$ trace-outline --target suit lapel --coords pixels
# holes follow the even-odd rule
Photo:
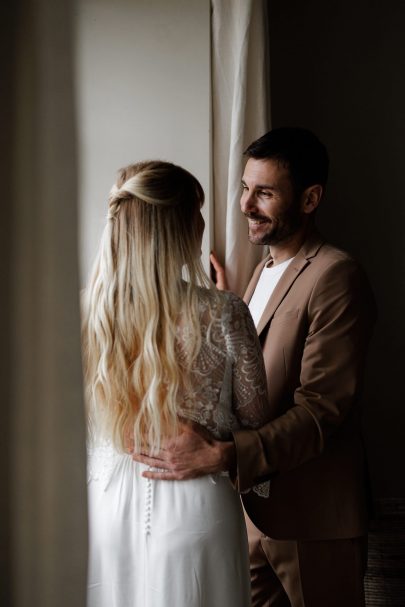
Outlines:
[[[295,257],[284,272],[276,286],[264,310],[257,327],[258,336],[262,332],[274,315],[279,306],[297,278],[310,263],[310,259],[317,254],[324,241],[317,231],[314,230],[308,237]],[[258,265],[247,288],[244,299],[248,304],[253,294],[263,268],[272,258],[269,256]]]
[[[310,262],[307,259],[299,254],[291,261],[291,262],[283,273],[274,290],[264,310],[257,327],[258,336],[259,335],[272,318],[276,311],[298,276]]]

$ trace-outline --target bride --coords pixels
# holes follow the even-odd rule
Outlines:
[[[267,422],[266,384],[262,356],[256,332],[246,305],[234,295],[211,288],[199,261],[204,223],[200,210],[205,198],[200,184],[188,171],[168,162],[146,161],[121,169],[108,201],[108,218],[90,281],[83,295],[83,352],[89,425],[88,453],[90,549],[88,583],[88,607],[247,607],[251,602],[246,532],[240,501],[228,474],[204,477],[185,481],[158,481],[143,477],[148,466],[134,462],[127,448],[129,440],[137,451],[146,445],[157,452],[163,441],[174,437],[179,430],[180,418],[196,422],[220,439],[229,439],[231,432],[240,426],[255,428]]]

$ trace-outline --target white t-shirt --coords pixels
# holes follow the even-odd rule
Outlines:
[[[252,297],[249,303],[249,309],[253,318],[256,328],[258,324],[265,308],[279,280],[293,258],[291,258],[279,264],[268,267],[264,266]]]

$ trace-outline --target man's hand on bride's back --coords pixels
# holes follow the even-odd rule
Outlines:
[[[146,452],[138,453],[133,453],[133,459],[159,470],[148,470],[143,473],[143,477],[162,480],[183,480],[195,478],[209,474],[214,474],[234,469],[236,460],[235,449],[233,441],[225,442],[216,440],[211,433],[198,424],[187,420],[181,420],[179,430],[179,434],[174,438],[163,443],[160,452],[153,456]]]

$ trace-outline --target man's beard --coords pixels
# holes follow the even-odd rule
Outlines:
[[[276,222],[274,221],[270,222],[266,217],[255,214],[246,214],[247,217],[253,219],[262,219],[265,223],[262,225],[266,225],[267,220],[269,227],[269,231],[258,238],[251,236],[249,231],[249,239],[253,244],[262,245],[276,245],[287,241],[296,233],[303,223],[303,216],[300,212],[298,206],[292,205],[286,212],[278,216]]]

